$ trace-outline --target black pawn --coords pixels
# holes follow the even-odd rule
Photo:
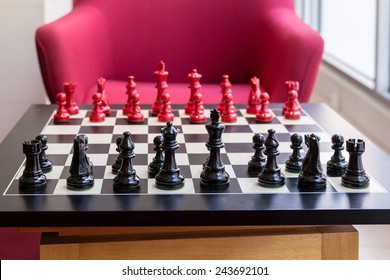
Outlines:
[[[48,159],[46,155],[46,151],[48,148],[47,144],[48,140],[48,137],[45,135],[38,135],[35,140],[37,140],[41,142],[41,152],[39,155],[39,160],[41,168],[44,173],[50,172],[52,169],[52,162]]]
[[[113,174],[117,174],[121,166],[121,163],[122,161],[119,155],[118,156],[115,161],[112,165],[112,172]],[[117,146],[116,150],[119,154],[120,153],[120,149],[119,146],[122,140],[122,138],[121,136],[116,139],[116,146]]]
[[[211,113],[211,123],[206,125],[206,127],[209,137],[208,141],[206,145],[210,153],[208,158],[204,165],[203,170],[200,176],[200,183],[201,187],[212,189],[223,189],[228,187],[230,182],[230,178],[229,174],[225,171],[225,167],[221,159],[220,151],[224,146],[221,137],[225,127],[223,124],[219,123],[220,114],[215,108]]]
[[[363,167],[362,159],[362,155],[365,150],[365,142],[360,139],[349,139],[346,143],[346,149],[349,154],[349,162],[347,168],[345,172],[341,178],[342,185],[346,187],[353,188],[365,188],[369,186],[370,178],[367,176]]]
[[[26,161],[25,168],[22,175],[19,179],[19,186],[21,190],[28,191],[35,191],[44,189],[46,186],[46,176],[44,175],[39,163],[39,155],[41,151],[41,142],[37,140],[32,140],[29,142],[27,141],[23,143],[23,152],[26,157]]]
[[[76,136],[74,140],[73,147],[73,155],[71,165],[69,171],[70,175],[67,179],[67,185],[69,189],[77,190],[81,190],[90,188],[94,185],[93,168],[92,163],[90,162],[86,152],[88,148],[88,138],[85,134],[81,134]]]
[[[134,144],[131,139],[131,132],[127,131],[123,133],[122,141],[119,146],[120,153],[119,156],[121,161],[121,165],[117,175],[114,179],[113,188],[114,186],[114,191],[119,192],[132,192],[140,190],[140,181],[136,174],[132,164],[132,160],[135,156],[134,151],[133,153],[134,148]]]
[[[339,134],[336,134],[332,136],[332,148],[334,151],[334,153],[330,160],[327,163],[327,174],[330,176],[340,176],[345,173],[348,164],[346,161],[344,156],[343,156],[341,151],[344,149],[343,144],[344,144],[344,140],[343,136]]]
[[[266,164],[261,172],[258,177],[258,182],[261,186],[270,188],[283,186],[285,182],[285,177],[278,166],[276,158],[279,154],[278,148],[279,144],[278,140],[276,138],[275,134],[275,130],[269,128],[268,135],[265,142],[265,146],[266,148],[264,153],[267,157]]]
[[[265,165],[266,161],[266,157],[263,153],[264,148],[265,149],[264,145],[265,139],[263,135],[261,134],[255,133],[252,139],[253,145],[252,147],[254,148],[255,152],[251,159],[248,163],[248,173],[258,175],[262,170]]]
[[[314,134],[305,134],[305,142],[308,148],[308,150],[303,160],[302,166],[302,170],[298,177],[298,187],[303,190],[310,190],[314,191],[321,190],[326,188],[327,180],[326,176],[323,173],[322,166],[320,160],[320,149],[319,145],[320,137]]]
[[[156,187],[160,189],[169,190],[173,190],[178,189],[184,186],[184,178],[181,174],[176,162],[175,156],[175,152],[179,147],[176,140],[176,137],[179,131],[173,127],[172,122],[167,122],[166,127],[162,129],[163,142],[160,146],[164,153],[164,160],[163,164],[155,178],[156,182]]]
[[[301,148],[302,150],[302,145],[303,139],[301,135],[295,133],[290,137],[291,143],[290,147],[293,151],[289,158],[286,162],[286,170],[290,172],[297,173],[301,172],[302,166],[302,161],[303,159],[300,153]]]
[[[155,176],[159,171],[162,166],[164,161],[164,157],[163,150],[161,147],[162,141],[163,143],[163,139],[162,135],[159,135],[155,137],[153,141],[154,145],[155,157],[153,157],[152,161],[149,163],[148,168],[149,173],[151,176]]]

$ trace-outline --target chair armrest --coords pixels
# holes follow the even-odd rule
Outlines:
[[[111,67],[111,60],[108,41],[108,33],[105,19],[100,10],[89,6],[77,5],[70,13],[56,21],[42,26],[37,29],[35,39],[38,55],[39,62],[45,87],[51,103],[56,103],[56,94],[63,91],[63,82],[76,82],[77,86],[76,93],[84,94],[92,85],[90,81],[96,81],[98,77],[107,75]]]
[[[287,90],[285,85],[285,81],[290,80],[296,80],[300,82],[299,99],[302,102],[308,102],[310,98],[315,82],[322,57],[324,47],[324,43],[319,33],[313,30],[298,17],[293,9],[285,8],[273,9],[267,16],[266,16],[260,30],[261,42],[261,52],[256,63],[264,87],[268,89],[272,102],[284,102],[287,98]]]

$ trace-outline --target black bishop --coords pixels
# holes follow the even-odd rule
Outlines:
[[[136,174],[132,164],[132,160],[135,156],[134,151],[133,153],[134,148],[134,144],[131,139],[131,132],[127,131],[123,133],[121,142],[119,146],[120,154],[119,152],[119,157],[121,161],[121,165],[117,175],[114,179],[113,187],[115,192],[123,192],[121,193],[138,191],[140,188],[140,181]]]
[[[258,182],[261,186],[270,188],[283,186],[285,182],[285,177],[277,163],[276,157],[279,155],[278,147],[279,143],[275,135],[275,130],[269,128],[268,135],[265,142],[265,146],[266,148],[264,153],[267,157],[266,164],[262,171],[258,177]]]

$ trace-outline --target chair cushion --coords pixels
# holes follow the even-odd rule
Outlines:
[[[41,234],[37,233],[19,233],[18,228],[14,227],[4,228],[0,228],[0,260],[35,260],[39,259],[39,252],[40,240]]]

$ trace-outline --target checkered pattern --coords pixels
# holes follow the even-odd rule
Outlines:
[[[48,146],[47,155],[53,164],[53,170],[47,174],[47,188],[38,194],[57,195],[83,195],[87,194],[98,195],[114,194],[113,187],[113,180],[115,176],[111,171],[111,167],[118,155],[116,151],[116,139],[125,131],[130,131],[135,145],[134,152],[136,156],[133,160],[133,166],[141,180],[141,189],[138,193],[120,194],[122,195],[175,194],[197,194],[211,191],[201,188],[199,183],[202,166],[208,156],[208,151],[205,145],[208,135],[204,124],[189,124],[189,116],[185,115],[183,110],[174,110],[175,117],[173,125],[181,131],[176,138],[180,146],[176,153],[176,161],[185,179],[185,184],[183,188],[173,191],[161,190],[155,187],[155,180],[148,175],[148,165],[154,156],[153,145],[153,138],[158,135],[165,124],[157,121],[157,117],[152,117],[149,111],[144,110],[145,122],[141,124],[129,124],[121,110],[113,110],[103,123],[94,123],[89,121],[90,110],[81,110],[78,115],[71,116],[70,122],[63,124],[54,124],[52,116],[41,133],[48,135]],[[231,179],[229,188],[217,192],[232,193],[298,193],[297,182],[298,174],[286,172],[284,164],[292,152],[290,146],[290,136],[294,133],[303,134],[314,133],[321,137],[321,162],[325,165],[333,153],[331,146],[331,138],[306,112],[302,112],[301,120],[288,120],[283,117],[281,108],[272,108],[274,119],[272,123],[266,124],[257,123],[254,115],[247,115],[244,109],[238,111],[238,120],[234,123],[225,123],[225,130],[222,137],[225,146],[221,151],[222,160]],[[254,153],[252,141],[253,133],[261,133],[266,137],[269,128],[274,128],[279,144],[279,150],[280,154],[277,158],[278,163],[286,177],[286,182],[285,186],[274,188],[265,188],[258,185],[256,176],[248,175],[247,170],[248,162]],[[87,153],[93,165],[95,183],[91,189],[80,191],[69,190],[66,186],[66,179],[69,175],[69,169],[72,157],[73,140],[77,134],[86,134],[89,140]],[[325,192],[387,192],[371,177],[370,188],[358,190],[351,189],[341,186],[340,177],[328,177],[328,185]],[[23,174],[23,164],[6,190],[4,195],[17,195],[21,193],[18,187],[18,178]],[[305,144],[301,154],[305,154],[306,149]]]

